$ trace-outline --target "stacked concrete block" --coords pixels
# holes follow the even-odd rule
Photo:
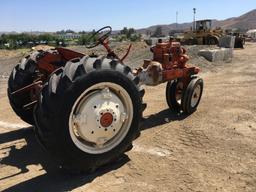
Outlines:
[[[223,61],[230,62],[232,60],[233,54],[233,49],[229,48],[221,48],[219,49],[204,49],[199,51],[198,55],[203,57],[209,61],[212,62]]]
[[[235,37],[233,36],[224,36],[219,39],[219,47],[221,48],[211,49],[204,49],[199,51],[198,55],[203,57],[209,61],[212,62],[223,61],[228,62],[232,61],[233,55],[233,51],[235,43]]]
[[[229,36],[224,36],[219,39],[219,47],[224,48],[234,48],[235,44],[235,36],[233,36],[227,35]]]
[[[222,49],[224,53],[224,57],[223,60],[227,62],[231,62],[233,57],[233,48],[221,48],[221,51]]]

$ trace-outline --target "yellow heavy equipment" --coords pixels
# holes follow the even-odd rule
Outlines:
[[[225,34],[222,29],[218,28],[214,29],[212,29],[212,20],[198,20],[200,21],[196,21],[194,29],[192,29],[189,31],[184,33],[184,38],[182,41],[182,43],[189,45],[197,44],[200,45],[216,45],[219,43],[219,39],[223,36],[225,35]]]

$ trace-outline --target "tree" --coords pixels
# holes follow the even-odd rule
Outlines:
[[[54,35],[48,34],[42,34],[38,36],[38,40],[41,41],[49,41],[47,42],[52,41],[56,40],[56,37],[52,36]]]
[[[127,39],[132,41],[136,41],[136,40],[140,39],[140,35],[137,35],[136,32],[134,28],[129,28],[125,27],[120,31],[119,35],[120,33],[120,37],[119,40],[121,41]]]
[[[65,33],[75,33],[73,30],[69,29],[65,31],[67,32]]]
[[[127,35],[128,31],[127,27],[124,27],[123,30],[120,31],[120,34],[123,35]]]
[[[135,35],[135,30],[133,28],[129,28],[127,34],[126,35],[129,40],[134,33]]]
[[[79,39],[78,38],[78,43],[81,45],[87,45],[91,43],[95,43],[98,38],[98,37],[96,34],[92,39],[92,34],[90,33],[85,34],[81,35]]]
[[[78,41],[79,44],[82,45],[86,45],[88,43],[89,39],[89,35],[88,34],[85,34],[81,35]]]
[[[3,34],[0,38],[0,40],[1,48],[5,48],[4,44],[8,44],[9,45],[8,47],[9,49],[13,49],[25,47],[31,46],[35,44],[36,42],[47,41],[44,43],[48,43],[50,41],[55,41],[59,38],[51,34],[43,34],[36,36],[38,35],[34,35],[27,33],[22,33],[20,34]]]
[[[75,33],[73,30],[69,29],[65,30],[57,31],[56,34],[60,34],[71,33]]]
[[[87,34],[87,32],[83,30],[84,31],[79,31],[78,34]]]
[[[140,34],[133,34],[130,38],[130,39],[132,42],[139,41],[141,40],[141,36],[143,35]]]
[[[60,30],[62,31],[57,31],[56,34],[65,34],[65,30]]]

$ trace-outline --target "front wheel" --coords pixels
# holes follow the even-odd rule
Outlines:
[[[196,77],[197,78],[193,78],[188,85],[189,86],[185,89],[182,101],[182,108],[183,112],[187,114],[191,114],[191,113],[195,112],[200,102],[202,96],[203,90],[203,79]]]
[[[176,112],[180,112],[181,108],[181,104],[182,100],[183,92],[184,85],[182,80],[178,79],[176,80],[174,80],[167,83],[166,88],[166,100],[168,105],[171,110]]]
[[[96,168],[115,160],[121,155],[132,148],[132,142],[139,134],[139,124],[142,114],[142,104],[141,91],[138,85],[139,81],[137,77],[133,76],[129,67],[123,65],[114,60],[98,58],[83,58],[79,60],[68,62],[64,69],[58,71],[51,76],[48,84],[43,88],[41,97],[35,113],[35,119],[37,123],[36,132],[41,143],[58,159],[60,164],[65,168],[73,172],[86,171],[92,171]]]

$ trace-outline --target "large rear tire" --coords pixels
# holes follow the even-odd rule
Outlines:
[[[31,102],[30,94],[29,92],[25,92],[21,94],[17,94],[15,95],[11,94],[11,93],[20,89],[32,83],[35,77],[36,63],[32,60],[28,57],[22,59],[20,63],[14,67],[13,71],[9,77],[8,83],[8,87],[7,91],[10,104],[15,113],[24,121],[32,125],[34,124],[33,113],[33,108],[26,109],[25,110],[23,106]]]
[[[144,91],[139,89],[139,79],[132,74],[130,68],[122,64],[117,61],[104,58],[97,58],[83,57],[85,58],[73,60],[67,63],[64,69],[61,69],[52,74],[49,81],[44,87],[42,91],[38,106],[35,111],[36,129],[36,133],[39,139],[46,149],[56,157],[61,166],[73,172],[88,171],[93,171],[99,167],[117,159],[125,152],[132,148],[132,141],[137,138],[140,132],[139,127],[143,109],[142,102],[142,98]]]

